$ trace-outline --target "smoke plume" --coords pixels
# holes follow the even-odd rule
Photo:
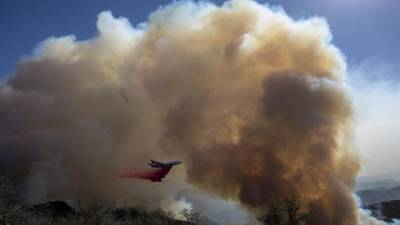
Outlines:
[[[4,81],[0,89],[0,132],[1,170],[20,181],[26,196],[34,201],[55,198],[66,198],[81,190],[99,198],[114,199],[130,194],[144,196],[150,192],[170,195],[184,181],[226,199],[238,201],[249,210],[259,209],[269,202],[296,194],[301,195],[306,208],[312,215],[310,225],[357,225],[357,208],[350,192],[359,167],[358,160],[351,148],[351,106],[346,95],[344,79],[346,66],[340,52],[331,42],[331,35],[325,19],[317,18],[295,21],[279,9],[272,9],[249,0],[231,0],[218,7],[210,3],[176,2],[161,8],[150,15],[147,22],[133,27],[125,18],[115,18],[107,11],[99,14],[97,23],[98,35],[90,40],[78,41],[72,36],[48,39],[41,43],[32,56],[19,62],[14,74]],[[169,178],[174,182],[162,184],[142,184],[138,181],[127,182],[111,176],[117,168],[139,167],[150,159],[178,159],[184,161],[185,171]]]

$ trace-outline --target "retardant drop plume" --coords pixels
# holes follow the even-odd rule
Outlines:
[[[236,200],[249,209],[258,209],[272,200],[299,194],[312,215],[310,225],[357,225],[356,205],[351,195],[351,190],[359,165],[349,143],[351,108],[344,90],[345,63],[338,49],[331,44],[331,36],[327,23],[321,18],[294,21],[279,9],[274,10],[252,1],[232,0],[219,7],[209,3],[177,2],[161,8],[150,15],[148,22],[134,27],[124,18],[114,18],[110,12],[99,13],[97,25],[100,34],[88,41],[76,41],[74,36],[51,38],[43,42],[31,57],[20,62],[14,74],[3,83],[0,89],[0,140],[2,170],[19,179],[25,188],[27,195],[33,198],[41,193],[41,198],[58,198],[71,195],[74,190],[82,189],[97,197],[114,199],[129,192],[130,186],[121,184],[106,172],[122,167],[143,165],[149,159],[182,159],[186,167],[186,181],[224,198]],[[149,189],[137,189],[135,194],[147,193]],[[171,179],[182,180],[181,175]],[[168,189],[164,189],[165,195],[170,194]]]
[[[119,171],[116,175],[116,177],[125,178],[131,178],[147,180],[154,182],[161,182],[164,177],[168,174],[171,168],[153,168],[153,169],[133,170],[125,170]]]

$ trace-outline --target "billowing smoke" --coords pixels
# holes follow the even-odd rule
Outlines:
[[[147,22],[134,27],[124,18],[114,18],[110,12],[100,12],[97,23],[99,34],[87,41],[76,41],[74,36],[48,39],[41,44],[31,57],[20,62],[14,74],[4,81],[0,89],[0,135],[1,169],[20,181],[26,196],[34,201],[55,198],[67,198],[75,193],[83,191],[99,198],[116,199],[132,194],[138,196],[160,192],[169,195],[185,181],[207,191],[227,199],[238,201],[247,209],[258,209],[271,201],[299,194],[312,215],[310,225],[357,225],[356,207],[350,191],[360,164],[351,149],[350,132],[351,107],[345,92],[344,76],[346,72],[345,63],[338,49],[331,44],[331,35],[325,20],[321,18],[294,21],[279,9],[272,9],[249,0],[232,0],[219,7],[209,3],[177,2],[161,8],[150,15]],[[138,181],[123,181],[111,176],[117,168],[140,167],[149,159],[177,159],[185,161],[185,172],[169,178],[174,182],[159,184],[143,184]]]

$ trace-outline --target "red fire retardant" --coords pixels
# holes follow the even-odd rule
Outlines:
[[[168,168],[157,168],[149,169],[134,171],[128,171],[130,170],[124,171],[122,172],[117,175],[117,177],[124,178],[130,178],[143,179],[148,180],[154,182],[161,182],[164,177],[168,174],[171,169],[171,167],[166,167]]]

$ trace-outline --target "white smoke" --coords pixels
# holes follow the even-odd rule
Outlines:
[[[397,160],[400,156],[400,151],[397,150],[400,145],[400,141],[397,134],[400,132],[400,120],[398,116],[400,112],[400,83],[399,77],[400,73],[399,67],[384,63],[377,59],[371,59],[357,65],[352,65],[349,70],[349,79],[348,81],[352,96],[355,114],[355,140],[364,161],[362,175],[379,175],[392,173],[400,170],[400,168]]]
[[[376,58],[365,60],[365,61],[359,64],[351,65],[349,69],[348,83],[350,90],[353,102],[355,114],[355,141],[363,160],[363,167],[362,174],[367,175],[389,174],[400,169],[396,159],[400,157],[398,149],[400,142],[397,135],[400,131],[400,121],[397,116],[400,114],[400,108],[398,103],[400,100],[400,84],[398,78],[399,71],[398,67],[383,62]],[[354,196],[358,206],[359,224],[364,225],[377,225],[400,224],[398,219],[391,223],[385,222],[373,217],[370,210],[361,208],[361,200],[358,196]]]
[[[175,218],[178,219],[183,220],[185,219],[183,214],[181,213],[185,210],[189,210],[188,211],[194,210],[192,204],[185,199],[184,197],[180,197],[179,199],[174,199],[170,198],[166,199],[161,202],[161,209],[170,214]]]

